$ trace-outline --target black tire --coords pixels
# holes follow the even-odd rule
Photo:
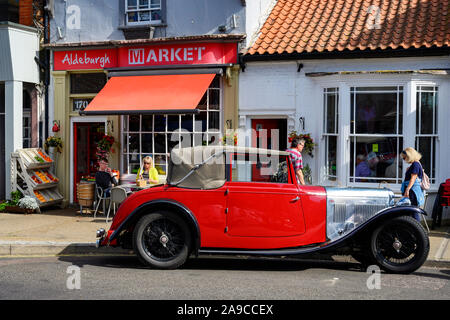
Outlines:
[[[184,264],[188,257],[191,245],[191,233],[188,225],[183,218],[178,215],[171,212],[156,212],[144,216],[139,220],[135,227],[133,234],[133,246],[134,250],[141,262],[150,267],[161,269],[174,269],[179,267]]]
[[[385,221],[373,231],[370,242],[370,252],[373,259],[381,268],[390,273],[409,273],[413,272],[422,266],[428,255],[430,246],[429,239],[425,230],[417,220],[409,216],[401,216],[387,221]]]

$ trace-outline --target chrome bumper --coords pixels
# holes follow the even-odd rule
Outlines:
[[[102,228],[96,231],[96,239],[97,237],[96,243],[96,247],[99,248],[106,235],[106,233],[105,229]]]

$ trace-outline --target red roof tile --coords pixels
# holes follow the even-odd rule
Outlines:
[[[430,47],[434,46],[441,47],[450,45],[450,0],[278,0],[271,13],[260,31],[260,36],[248,50],[247,54],[297,53],[351,50],[365,50]]]

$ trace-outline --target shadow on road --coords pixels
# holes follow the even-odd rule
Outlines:
[[[241,258],[232,257],[202,256],[196,258],[191,258],[179,269],[190,270],[219,270],[242,271],[300,271],[315,268],[356,271],[363,271],[360,264],[343,262],[329,261],[299,260],[299,259],[243,257]],[[57,258],[61,261],[69,262],[82,268],[83,266],[88,265],[107,268],[138,269],[150,269],[143,265],[135,255],[113,256],[61,256]]]

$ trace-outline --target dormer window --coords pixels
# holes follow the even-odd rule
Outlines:
[[[126,18],[127,25],[135,25],[154,24],[158,24],[162,22],[162,13],[161,0],[125,0],[125,4]]]

